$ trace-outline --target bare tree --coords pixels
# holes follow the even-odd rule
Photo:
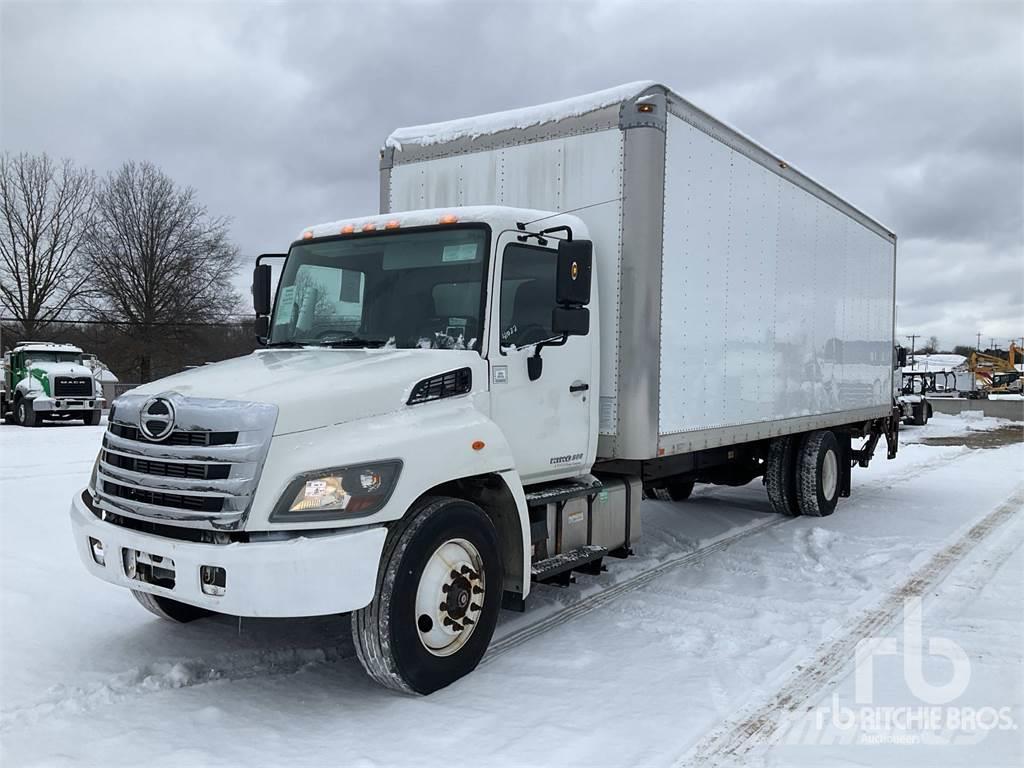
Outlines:
[[[169,342],[180,343],[188,338],[187,324],[223,322],[239,309],[240,298],[230,282],[238,266],[238,249],[229,241],[228,219],[210,216],[191,187],[180,187],[154,164],[129,162],[102,180],[97,193],[97,221],[87,256],[97,296],[92,309],[100,319],[130,323],[129,332],[137,348],[138,372],[142,382],[151,379],[153,352]]]
[[[0,306],[19,320],[26,335],[31,336],[58,317],[76,300],[87,279],[82,263],[82,249],[93,224],[95,176],[92,172],[75,166],[69,159],[58,164],[45,154],[37,155],[4,153],[0,158]]]

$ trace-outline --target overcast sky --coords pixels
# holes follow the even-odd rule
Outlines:
[[[637,2],[579,3],[185,2],[0,2],[0,146],[9,151],[50,152],[106,172],[127,159],[155,161],[180,183],[193,185],[212,213],[232,217],[234,236],[246,256],[282,249],[308,224],[377,211],[378,149],[392,128],[545,102],[642,78],[664,82],[707,111],[732,124],[899,233],[898,332],[938,336],[942,345],[973,344],[977,331],[1003,346],[1024,329],[1024,2],[921,2],[652,4]]]

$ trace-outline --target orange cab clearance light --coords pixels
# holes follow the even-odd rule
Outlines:
[[[400,227],[400,223],[399,220],[389,220],[385,225],[385,229],[396,229]]]
[[[480,440],[476,440],[471,445],[472,449],[476,451],[482,450],[485,446],[484,442]]]
[[[376,230],[376,226],[373,222],[365,223],[361,229],[364,232],[371,232]]]
[[[302,238],[305,239],[312,239],[313,237],[313,232],[309,230],[308,230],[303,233]]]
[[[458,219],[456,215],[448,213],[441,216],[438,221],[439,224],[452,224],[457,223]]]
[[[354,225],[350,224],[345,224],[340,231],[341,234],[352,234],[355,230]]]

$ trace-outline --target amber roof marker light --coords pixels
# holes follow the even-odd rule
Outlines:
[[[441,216],[438,220],[438,224],[454,224],[458,222],[458,217],[454,214],[448,213]]]

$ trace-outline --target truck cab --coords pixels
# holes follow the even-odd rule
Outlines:
[[[87,425],[98,425],[105,402],[101,389],[92,372],[84,363],[82,350],[74,345],[43,342],[21,342],[4,355],[3,385],[0,389],[0,413],[8,420],[22,426],[36,426],[46,420],[80,419]]]
[[[598,567],[605,553],[622,550],[638,532],[638,519],[590,526],[589,536],[573,534],[560,516],[639,503],[639,484],[600,483],[590,473],[596,454],[598,327],[589,317],[599,311],[586,226],[574,216],[511,208],[483,207],[423,211],[336,222],[306,229],[285,256],[271,307],[268,264],[257,266],[253,291],[264,348],[249,356],[192,370],[135,389],[116,400],[90,485],[73,503],[72,517],[83,562],[97,576],[132,589],[147,607],[166,618],[190,619],[210,610],[240,616],[305,616],[361,611],[373,622],[378,599],[416,596],[415,614],[393,658],[380,653],[380,627],[353,620],[358,644],[371,674],[392,686],[426,693],[471,669],[489,640],[501,604],[522,607],[539,563],[546,578],[564,577],[570,567]],[[422,560],[416,584],[394,571],[396,548]]]

